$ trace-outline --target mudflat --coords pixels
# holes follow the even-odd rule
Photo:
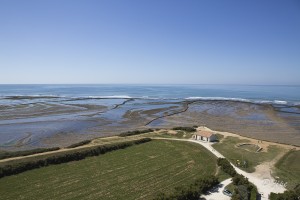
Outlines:
[[[214,130],[225,131],[257,139],[300,146],[300,110],[299,106],[264,104],[225,100],[191,100],[169,99],[154,99],[128,98],[124,99],[80,98],[76,99],[44,98],[40,99],[36,98],[33,100],[29,98],[27,103],[12,104],[0,107],[0,150],[21,150],[41,147],[66,146],[78,141],[99,137],[117,135],[123,132],[131,130],[149,128],[170,128],[176,126],[189,126],[193,125],[206,126]]]

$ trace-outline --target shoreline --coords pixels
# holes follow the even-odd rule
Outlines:
[[[255,139],[285,144],[289,144],[300,147],[300,110],[295,107],[291,110],[290,106],[275,107],[271,105],[258,104],[245,102],[214,100],[190,100],[178,101],[163,100],[119,99],[112,102],[106,99],[104,101],[96,99],[92,101],[65,101],[52,103],[47,101],[43,102],[32,103],[25,105],[16,105],[0,109],[1,120],[0,121],[0,133],[1,149],[5,149],[6,144],[9,140],[11,149],[18,143],[21,150],[27,148],[46,148],[51,147],[51,142],[59,146],[63,146],[75,142],[79,139],[111,135],[116,135],[120,132],[142,128],[168,128],[178,126],[191,126],[196,125],[209,127],[214,130],[237,133],[240,135]],[[29,133],[32,135],[30,144],[17,142],[22,138]],[[55,140],[55,136],[59,136],[62,140]]]

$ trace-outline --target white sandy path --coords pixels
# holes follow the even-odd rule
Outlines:
[[[231,163],[231,164],[237,172],[238,173],[248,178],[249,181],[255,185],[258,189],[258,191],[261,195],[261,200],[268,200],[268,197],[271,192],[276,193],[281,193],[285,191],[286,190],[283,185],[277,184],[275,183],[275,179],[274,178],[269,176],[269,174],[266,174],[266,176],[262,176],[261,174],[256,174],[255,172],[251,173],[248,173],[236,167]],[[198,141],[190,139],[183,139],[163,138],[154,138],[156,139],[177,140],[182,141],[186,141],[200,144],[201,145],[207,149],[219,158],[225,158],[225,157],[214,149],[211,145],[213,143]],[[214,199],[217,200],[219,199]]]
[[[229,179],[227,179],[223,181],[218,185],[216,190],[213,189],[208,195],[201,195],[201,199],[203,199],[203,198],[207,200],[228,200],[232,199],[230,197],[223,194],[223,190],[224,190],[226,186],[232,182],[230,177]]]

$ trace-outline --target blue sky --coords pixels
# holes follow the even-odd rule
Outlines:
[[[164,84],[300,84],[300,0],[281,0],[221,1],[199,0],[193,1],[157,0],[36,0],[0,0],[0,83],[113,83]]]

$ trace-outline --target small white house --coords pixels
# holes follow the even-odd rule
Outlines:
[[[198,131],[191,137],[195,140],[199,140],[203,141],[212,142],[217,140],[217,138],[216,134],[215,134],[211,132],[200,130]]]

